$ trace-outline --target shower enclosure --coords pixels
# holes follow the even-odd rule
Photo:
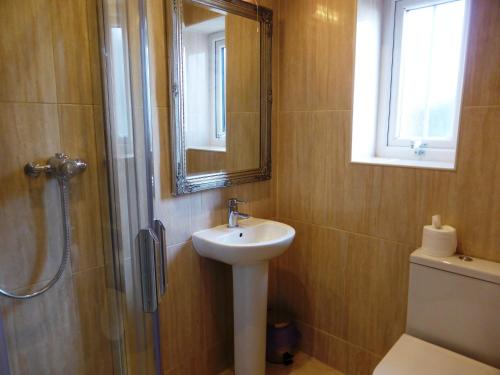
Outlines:
[[[157,307],[167,286],[162,248],[162,224],[153,220],[153,168],[149,94],[147,18],[145,0],[0,0],[0,152],[2,163],[0,174],[0,289],[7,292],[0,296],[0,375],[117,374],[161,374],[161,365]],[[55,176],[56,168],[73,168],[76,164],[61,165],[65,153],[86,162],[85,172],[72,179]],[[31,172],[40,175],[36,178],[25,175],[24,166],[29,162],[41,163]],[[69,193],[62,205],[60,192]],[[24,300],[14,296],[30,296]]]

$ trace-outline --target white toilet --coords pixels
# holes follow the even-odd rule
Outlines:
[[[374,375],[500,375],[500,263],[456,255],[444,258],[436,258],[424,254],[419,248],[410,256],[410,271],[407,324],[406,331],[374,370]]]

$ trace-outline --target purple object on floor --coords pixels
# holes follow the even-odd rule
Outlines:
[[[266,360],[272,363],[279,363],[288,365],[293,363],[293,356],[297,351],[301,335],[297,327],[294,322],[280,322],[278,323],[268,324],[267,333],[267,337]]]

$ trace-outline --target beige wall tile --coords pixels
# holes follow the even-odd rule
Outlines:
[[[412,246],[399,244],[370,237],[357,235],[324,227],[292,221],[286,221],[297,230],[296,238],[290,249],[278,259],[277,279],[278,291],[274,306],[289,312],[298,320],[315,328],[378,354],[383,355],[404,331],[406,320],[406,308],[408,265],[409,253],[413,250]]]
[[[78,366],[82,358],[82,347],[79,338],[81,332],[78,325],[78,315],[75,309],[75,298],[72,286],[72,278],[66,274],[52,289],[42,296],[29,301],[20,301],[16,302],[2,298],[1,303],[11,369],[14,374],[30,374],[41,373],[62,375],[72,370],[77,373],[81,370]],[[42,285],[34,285],[39,288]]]
[[[417,170],[409,168],[381,168],[377,170],[381,173],[375,176],[373,195],[370,200],[366,202],[372,210],[371,216],[375,216],[375,222],[369,233],[378,237],[412,244],[416,242],[414,237],[415,233],[413,226],[416,220],[417,200],[417,192],[421,187],[417,186],[417,180],[416,178]]]
[[[412,225],[415,232],[414,236],[408,236],[416,240],[413,244],[415,248],[421,245],[423,225],[431,224],[432,215],[441,214],[444,222],[455,225],[449,212],[448,201],[453,198],[452,189],[453,181],[457,174],[453,172],[426,170],[420,170],[416,175],[416,217]],[[401,241],[403,242],[412,244],[408,241]]]
[[[57,99],[59,103],[88,104],[93,104],[93,98],[90,47],[87,16],[87,6],[85,0],[77,0],[69,2],[64,0],[52,0],[45,6],[50,6],[51,19],[52,25],[52,35],[54,50],[54,63],[57,92]]]
[[[374,231],[376,224],[376,217],[380,200],[380,193],[382,169],[369,167],[362,165],[347,165],[340,173],[332,174],[330,185],[334,193],[328,196],[327,204],[328,210],[327,216],[328,220],[328,225],[355,232],[367,234]],[[349,147],[347,143],[344,147]]]
[[[377,355],[365,350],[350,343],[311,326],[300,322],[299,327],[303,335],[301,345],[301,349],[323,362],[348,375],[371,375],[375,367],[382,358]]]
[[[381,360],[382,358],[375,354],[358,347],[349,344],[348,351],[348,365],[347,374],[352,375],[372,375],[375,368]]]
[[[407,168],[387,167],[352,164],[347,161],[349,156],[345,154],[336,157],[341,162],[329,164],[329,182],[327,192],[326,225],[356,233],[361,233],[413,245],[417,247],[421,244],[422,226],[430,223],[432,214],[441,214],[446,222],[458,226],[460,221],[453,213],[459,205],[459,199],[456,195],[456,179],[469,174],[460,165],[457,172],[441,171]],[[348,149],[350,140],[339,133],[332,148],[336,152]],[[489,173],[480,186],[487,186],[494,190],[493,183],[495,173]],[[494,149],[485,148],[484,151],[493,162],[490,166],[495,165]],[[470,154],[469,149],[459,152],[458,161]],[[287,207],[280,206],[280,215],[286,215]],[[488,136],[491,141],[494,137],[491,124]],[[464,126],[469,126],[464,122],[469,121],[466,116],[462,122]],[[467,148],[469,143],[462,143],[463,147]],[[483,169],[477,167],[478,174]],[[315,163],[311,159],[308,163]],[[342,164],[345,159],[347,164]]]
[[[464,253],[493,260],[500,261],[500,253],[498,245],[500,241],[500,150],[498,146],[500,142],[500,107],[491,107],[489,108],[465,108],[463,112],[457,174],[451,189],[456,189],[456,199],[449,202],[448,210],[459,235],[460,248]]]
[[[500,3],[495,0],[473,0],[470,5],[471,13],[467,56],[464,87],[464,106],[500,105],[500,71],[499,67],[500,55],[500,25],[498,21],[500,17]]]
[[[346,284],[346,273],[348,245],[348,233],[322,227],[291,221],[286,221],[296,229],[296,238],[290,249],[282,256],[278,258],[277,280],[278,286],[277,303],[278,309],[284,309],[293,315],[297,319],[339,337],[346,337],[346,300],[345,296]]]
[[[5,266],[0,274],[0,285],[12,289],[37,283],[50,277],[56,272],[62,252],[62,231],[60,225],[56,226],[51,223],[61,221],[61,213],[59,199],[59,190],[55,180],[42,177],[36,179],[27,177],[22,169],[28,161],[38,161],[43,162],[60,147],[57,107],[51,104],[14,104],[0,103],[0,146],[3,166],[0,176],[0,206],[3,213],[0,217],[0,236],[2,240],[2,251],[0,251],[0,263]]]
[[[215,345],[211,347],[207,350],[207,354],[206,375],[213,375],[218,374],[229,367],[233,363],[232,346],[233,348],[232,342],[223,342]]]
[[[0,82],[0,101],[19,102],[37,102],[52,103],[56,102],[55,72],[54,67],[52,35],[52,29],[50,13],[46,11],[47,6],[44,1],[32,0],[5,0],[0,2],[0,62]]]
[[[311,256],[309,243],[311,239],[310,226],[299,222],[287,222],[293,225],[297,234],[293,243],[286,253],[277,259],[277,273],[278,293],[275,305],[278,310],[282,310],[289,314],[295,319],[299,319],[307,323],[312,324],[313,320],[313,301],[310,292],[307,288],[311,284],[310,280],[311,276],[309,272],[311,268],[310,263]]]
[[[232,296],[232,271],[231,266],[205,258],[200,258],[201,288],[201,309],[200,313],[203,317],[202,329],[203,331],[203,348],[209,348],[220,341],[228,342],[232,339],[233,333],[232,325],[233,319]],[[233,346],[230,346],[225,349],[231,351]]]
[[[191,229],[193,232],[209,228],[223,223],[227,216],[225,194],[220,190],[208,190],[192,196],[190,200]]]
[[[227,114],[227,125],[226,146],[227,148],[225,169],[228,171],[238,171],[256,169],[260,168],[260,144],[261,140],[260,131],[260,112],[235,112]]]
[[[166,370],[165,375],[177,375],[192,374],[196,374],[205,375],[207,370],[206,352],[199,352],[195,357],[190,358],[173,368]]]
[[[96,142],[94,124],[94,114],[92,106],[69,105],[58,105],[59,114],[60,134],[63,151],[74,157],[78,157],[88,162],[88,168],[84,173],[73,178],[70,183],[71,217],[73,230],[72,253],[72,268],[74,272],[103,265],[103,249],[101,219],[101,211],[99,193],[99,179],[96,151]]]
[[[399,244],[374,238],[350,234],[346,276],[347,341],[382,356],[387,352],[405,330],[408,280],[409,254],[414,250],[412,246]]]
[[[205,315],[202,310],[201,299],[202,278],[200,271],[200,258],[193,248],[191,242],[185,244],[168,247],[168,265],[169,289],[161,309],[161,337],[165,338],[162,343],[162,356],[167,369],[172,369],[188,362],[199,353],[204,334],[202,325]]]
[[[332,175],[337,168],[344,168],[345,158],[343,142],[345,130],[345,122],[348,118],[349,112],[339,111],[323,111],[321,112],[282,112],[280,116],[280,140],[278,154],[278,208],[279,216],[319,224],[326,224],[329,213],[326,209],[330,195],[336,199],[343,179],[332,180]]]
[[[259,26],[256,20],[248,19],[234,15],[228,15],[226,18],[226,34],[227,60],[227,113],[240,112],[246,112],[259,113],[260,105],[260,45],[261,35],[258,30]]]
[[[159,202],[157,208],[160,213],[159,214],[164,220],[166,224],[166,231],[167,241],[169,245],[177,244],[185,242],[190,239],[192,233],[191,230],[191,218],[190,216],[191,200],[189,196],[178,196],[180,197],[172,198]]]
[[[352,109],[353,64],[355,1],[335,0],[288,0],[281,2],[280,17],[280,111],[305,110]]]
[[[153,108],[153,117],[152,122],[154,138],[155,142],[154,146],[155,170],[155,174],[157,181],[157,186],[159,197],[163,200],[170,198],[172,193],[171,182],[171,155],[169,119],[169,112],[167,108],[155,107],[157,108]]]
[[[269,180],[256,183],[237,185],[227,189],[222,190],[224,195],[222,208],[223,212],[222,223],[227,223],[227,200],[233,197],[239,198],[247,203],[241,205],[241,210],[245,213],[249,214],[254,217],[263,218],[268,218],[275,217],[275,211],[274,202],[272,197],[273,181]]]
[[[190,26],[194,24],[198,23],[218,17],[219,15],[217,12],[210,10],[192,3],[190,0],[187,0],[183,5],[183,21],[186,26]]]
[[[151,87],[153,101],[152,106],[157,107],[167,107],[169,98],[168,93],[167,50],[167,32],[165,22],[166,3],[162,0],[147,0],[147,4],[149,28],[150,28],[149,38],[149,43],[153,48],[150,49],[151,53],[151,62],[150,67],[152,70],[151,75],[155,78],[151,80],[152,89]]]
[[[112,341],[115,337],[110,336],[110,317],[107,302],[107,293],[104,268],[95,268],[82,272],[78,273],[73,276],[73,284],[75,299],[75,308],[78,319],[77,323],[80,334],[79,339],[81,343],[82,359],[79,365],[82,374],[98,374],[107,375],[113,373],[113,368]]]
[[[225,369],[231,366],[231,362],[228,359],[227,346],[223,343],[219,343],[212,346],[206,350],[200,350],[195,357],[191,358],[187,361],[174,368],[168,370],[163,373],[166,375],[184,375],[188,374],[205,375],[215,375],[220,373]]]
[[[106,291],[104,287],[104,272],[102,268],[78,274],[74,278],[66,275],[46,294],[29,301],[16,301],[1,299],[0,305],[5,325],[11,369],[13,374],[48,374],[61,375],[70,373],[85,375],[90,373],[103,375],[112,373],[110,342],[104,333],[108,318],[104,298]]]
[[[194,149],[187,149],[186,153],[187,165],[186,167],[188,176],[210,173],[215,173],[228,170],[226,167],[230,161],[229,154],[228,152],[222,152]]]

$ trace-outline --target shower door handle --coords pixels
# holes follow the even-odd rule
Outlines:
[[[168,285],[167,253],[166,232],[165,225],[158,219],[154,221],[154,228],[159,244],[156,254],[156,261],[158,293],[159,302],[161,302],[162,297],[165,295]]]
[[[143,308],[144,312],[151,313],[156,311],[167,289],[167,272],[166,249],[165,227],[160,220],[155,220],[154,225],[154,229],[146,229],[140,230],[138,237],[138,245],[141,276],[142,298]]]
[[[138,236],[138,245],[141,279],[142,297],[143,311],[146,313],[152,313],[156,311],[158,307],[158,284],[156,260],[159,246],[159,242],[153,230],[148,228],[140,230]]]

